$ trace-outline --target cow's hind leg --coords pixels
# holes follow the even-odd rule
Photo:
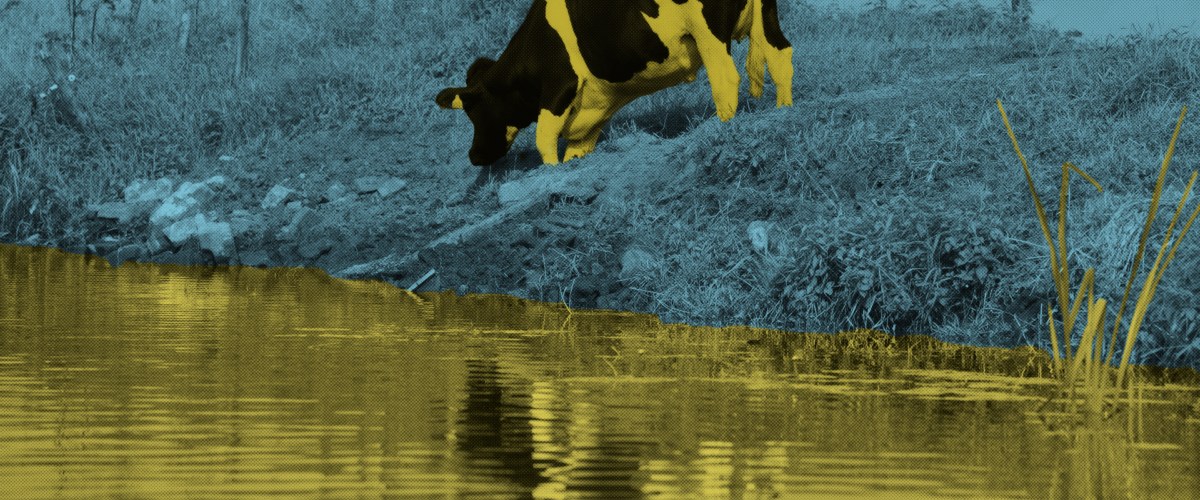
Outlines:
[[[721,41],[707,29],[698,29],[692,34],[701,57],[707,70],[718,115],[722,121],[727,121],[734,117],[737,107],[740,78],[733,60],[729,53],[729,48],[727,44]]]
[[[756,98],[761,96],[764,80],[762,59],[765,59],[777,92],[777,106],[792,106],[792,84],[794,69],[792,61],[793,49],[783,34],[779,24],[776,0],[753,0],[755,4],[755,21],[752,28],[747,70],[751,81],[751,92]],[[750,64],[755,64],[755,71],[751,71]]]
[[[642,11],[643,17],[652,30],[669,46],[688,43],[678,37],[690,36],[703,64],[707,69],[717,113],[723,122],[733,118],[736,112],[740,79],[736,66],[730,54],[730,45],[718,38],[709,26],[702,12],[703,5],[700,1],[676,0],[672,2],[660,2],[658,15],[654,18]],[[692,75],[685,75],[683,79],[691,81]]]
[[[777,92],[777,106],[792,106],[792,82],[794,70],[792,63],[792,48],[777,49],[765,43],[758,43],[752,39],[750,45],[747,61],[747,73],[751,82],[750,92],[753,97],[758,98],[762,96],[765,83],[764,64],[768,67]]]
[[[767,63],[766,51],[770,48],[765,43],[765,37],[762,22],[763,24],[762,0],[751,0],[750,5],[752,16],[749,40],[749,46],[746,64],[747,75],[750,81],[750,94],[755,98],[760,98],[764,89],[765,81],[764,67]]]
[[[767,63],[763,48],[752,35],[747,57],[746,66],[747,74],[750,81],[750,94],[755,98],[761,98],[765,83],[765,69],[764,67]]]
[[[770,49],[767,59],[767,63],[772,79],[776,83],[777,101],[777,106],[792,106],[792,82],[794,71],[792,60],[793,49],[788,47],[781,50]]]

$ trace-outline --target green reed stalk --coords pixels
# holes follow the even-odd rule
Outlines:
[[[1058,236],[1057,248],[1051,236],[1044,207],[1034,187],[1026,158],[1022,154],[1001,102],[996,101],[1017,155],[1020,159],[1050,253],[1051,272],[1055,283],[1063,324],[1063,355],[1061,362],[1071,363],[1070,372],[1064,374],[1060,359],[1057,336],[1054,326],[1052,304],[1049,310],[1049,325],[1054,358],[1054,370],[1063,383],[1070,384],[1074,395],[1074,381],[1081,375],[1079,368],[1084,360],[1089,361],[1083,374],[1085,388],[1102,390],[1106,381],[1100,362],[1110,366],[1112,360],[1121,319],[1143,254],[1150,227],[1155,217],[1166,173],[1187,107],[1183,108],[1159,173],[1146,223],[1143,229],[1133,267],[1113,329],[1108,351],[1108,358],[1104,361],[1103,350],[1105,299],[1093,300],[1094,269],[1088,269],[1072,306],[1069,310],[1070,289],[1065,232],[1066,202],[1070,170],[1076,171],[1103,192],[1099,184],[1079,168],[1068,162],[1063,163],[1059,203]],[[1162,274],[1173,258],[1178,245],[1200,212],[1200,205],[1192,214],[1163,263],[1162,258],[1198,173],[1194,171],[1169,227],[1157,259],[1144,282],[1130,322],[1116,386],[1121,388],[1138,331]],[[1075,320],[1085,292],[1088,297],[1088,319],[1080,343],[1080,352],[1072,354],[1070,340]]]

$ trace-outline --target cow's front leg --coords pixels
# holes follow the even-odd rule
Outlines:
[[[542,156],[544,164],[555,165],[559,163],[558,156],[558,140],[571,110],[567,108],[561,116],[556,116],[546,109],[542,109],[539,115],[536,133],[536,145]]]

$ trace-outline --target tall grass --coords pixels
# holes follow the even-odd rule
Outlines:
[[[1026,158],[1022,153],[1001,102],[996,101],[1017,155],[1020,159],[1041,227],[1050,252],[1050,266],[1058,296],[1059,312],[1063,324],[1062,341],[1063,351],[1060,358],[1058,334],[1055,330],[1052,307],[1048,304],[1050,337],[1057,375],[1069,389],[1073,401],[1076,381],[1082,381],[1085,389],[1094,395],[1088,400],[1093,412],[1101,399],[1095,394],[1104,392],[1108,381],[1108,374],[1105,370],[1112,362],[1121,321],[1146,243],[1151,225],[1155,218],[1167,171],[1187,108],[1182,110],[1159,171],[1131,273],[1113,327],[1108,348],[1108,358],[1104,359],[1105,300],[1094,298],[1094,268],[1087,269],[1072,305],[1066,234],[1067,197],[1070,171],[1074,170],[1102,191],[1101,186],[1081,169],[1068,162],[1063,162],[1059,204],[1057,245],[1051,236],[1044,208],[1035,188]],[[1198,204],[1167,254],[1168,244],[1198,173],[1194,171],[1184,191],[1154,264],[1144,280],[1125,336],[1124,349],[1116,380],[1117,389],[1123,386],[1133,346],[1158,284],[1184,236],[1200,212]],[[1080,350],[1073,354],[1071,350],[1071,339],[1077,315],[1086,294],[1088,316],[1080,341]],[[1060,360],[1071,365],[1068,372],[1060,364]]]

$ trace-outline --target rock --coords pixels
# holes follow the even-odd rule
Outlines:
[[[651,250],[648,246],[640,245],[635,245],[625,251],[622,256],[620,278],[625,280],[654,273],[662,267],[662,257],[655,251]]]
[[[131,244],[123,246],[104,256],[110,263],[111,267],[118,267],[126,261],[140,261],[143,257],[144,253],[144,249],[138,245]]]
[[[301,257],[305,259],[313,259],[328,252],[333,246],[333,241],[323,238],[318,241],[300,244],[297,250]]]
[[[272,262],[267,251],[260,250],[255,251],[242,254],[240,260],[242,265],[261,268],[272,267]]]

